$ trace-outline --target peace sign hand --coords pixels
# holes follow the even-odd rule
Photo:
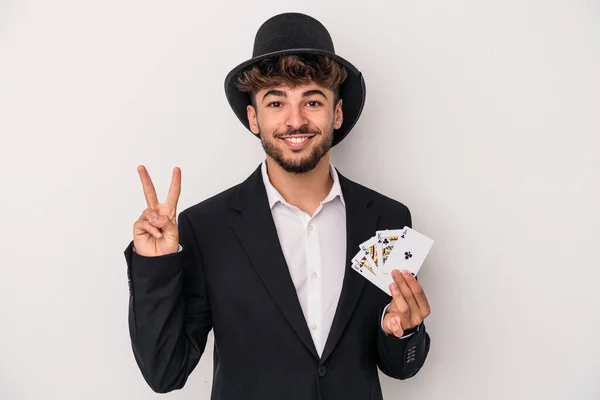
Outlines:
[[[168,194],[167,199],[164,203],[159,203],[154,186],[146,169],[142,164],[137,169],[141,180],[146,201],[148,207],[134,224],[134,244],[135,252],[144,256],[159,256],[177,252],[179,248],[179,236],[177,224],[177,215],[176,210],[181,188],[181,170],[177,167],[173,169],[172,179]]]

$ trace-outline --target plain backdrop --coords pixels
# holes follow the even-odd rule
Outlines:
[[[600,399],[600,264],[598,254],[600,242],[600,3],[570,0],[450,1],[246,1],[0,0],[0,400],[42,399],[133,400],[160,398],[144,382],[131,352],[127,322],[128,288],[123,251],[132,238],[132,225],[146,206],[136,167],[145,164],[164,200],[174,166],[181,166],[183,179],[179,211],[242,181],[265,157],[259,142],[240,124],[226,102],[222,81],[231,68],[250,57],[256,31],[263,21],[279,12],[300,11],[318,18],[331,32],[338,53],[353,62],[365,75],[368,96],[363,115],[351,134],[333,152],[333,162],[344,175],[406,204],[412,211],[415,229],[436,240],[419,277],[433,309],[426,322],[433,343],[426,364],[416,377],[401,382],[381,375],[386,400]],[[212,382],[212,333],[205,354],[184,389],[166,395],[171,399],[208,399]]]

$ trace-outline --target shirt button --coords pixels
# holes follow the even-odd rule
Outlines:
[[[327,368],[324,366],[322,366],[318,368],[318,374],[320,377],[324,377],[325,376],[327,372]]]
[[[309,224],[308,226],[308,230],[311,231],[313,231],[313,227],[312,224]]]
[[[316,273],[312,273],[312,278],[315,279],[317,278],[317,274]]]
[[[314,331],[315,330],[317,329],[317,325],[316,324],[312,324],[311,327]]]

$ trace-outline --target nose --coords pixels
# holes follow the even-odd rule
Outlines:
[[[299,129],[303,126],[308,124],[308,121],[301,105],[295,105],[288,108],[289,111],[287,116],[286,123],[287,126],[292,129]]]

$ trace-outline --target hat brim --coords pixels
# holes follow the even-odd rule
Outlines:
[[[265,59],[283,55],[294,54],[300,54],[321,55],[329,57],[343,65],[347,72],[347,78],[340,86],[340,98],[344,100],[342,105],[343,115],[343,121],[341,127],[334,131],[333,147],[345,138],[358,120],[362,112],[366,97],[366,88],[364,79],[361,72],[351,63],[338,55],[327,51],[312,49],[287,49],[284,50],[265,54],[252,58],[240,64],[230,71],[226,77],[224,82],[226,95],[228,102],[241,123],[251,132],[247,115],[247,106],[252,103],[249,94],[241,91],[237,88],[235,80],[236,75],[241,71],[251,67],[256,64]]]

